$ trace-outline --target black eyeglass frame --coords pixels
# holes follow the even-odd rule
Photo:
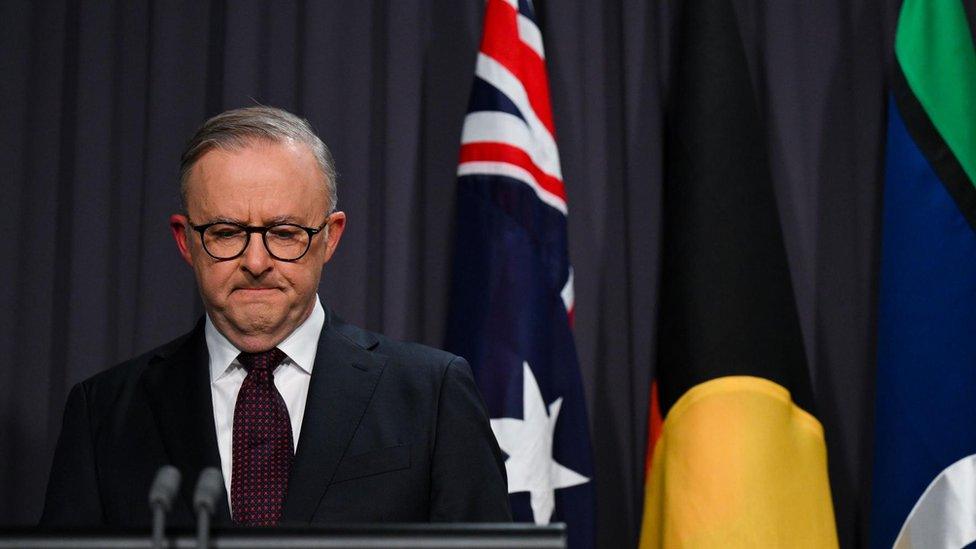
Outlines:
[[[312,239],[330,224],[333,214],[329,214],[324,223],[317,228],[309,227],[291,223],[279,223],[268,226],[249,226],[227,221],[218,221],[197,226],[187,219],[189,226],[199,233],[202,247],[210,257],[218,261],[226,261],[236,259],[245,253],[251,241],[251,234],[256,233],[260,234],[265,249],[270,256],[278,261],[293,262],[300,260],[306,255],[312,244]],[[244,231],[247,237],[244,245],[240,252],[230,257],[219,257],[215,255],[207,248],[204,237],[205,230],[215,225],[232,225]],[[297,257],[290,259],[284,259],[273,253],[268,245],[267,238],[268,231],[274,228],[284,226],[297,228],[306,232],[309,237],[305,250]]]

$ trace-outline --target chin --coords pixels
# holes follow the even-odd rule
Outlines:
[[[264,351],[278,344],[281,338],[280,332],[284,322],[282,318],[270,316],[246,316],[232,319],[232,324],[237,335],[233,343],[243,351],[250,352]]]
[[[275,312],[262,309],[263,310],[246,311],[238,318],[236,324],[242,328],[242,332],[250,336],[259,336],[263,334],[268,334],[276,330],[283,322],[283,316]]]

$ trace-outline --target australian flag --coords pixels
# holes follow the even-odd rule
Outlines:
[[[458,173],[455,259],[446,348],[468,359],[489,410],[493,430],[505,455],[512,509],[516,520],[542,524],[566,522],[570,548],[594,546],[594,496],[592,459],[583,389],[571,326],[573,317],[573,278],[567,248],[567,202],[555,137],[542,38],[529,0],[488,0],[468,113],[464,123]]]

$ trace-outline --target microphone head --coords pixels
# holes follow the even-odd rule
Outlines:
[[[206,510],[208,514],[213,514],[215,510],[217,500],[224,489],[224,484],[221,472],[216,467],[208,467],[202,471],[197,482],[193,499],[194,509],[198,512],[202,509]]]
[[[161,506],[165,511],[169,511],[173,500],[179,488],[181,480],[181,474],[178,469],[171,465],[165,465],[160,467],[155,476],[148,495],[150,507]]]

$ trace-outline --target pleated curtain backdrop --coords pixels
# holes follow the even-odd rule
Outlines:
[[[12,1],[0,3],[0,190],[0,495],[0,525],[32,524],[38,518],[67,390],[82,379],[185,332],[203,312],[191,273],[177,256],[166,222],[177,209],[178,156],[185,141],[205,118],[225,109],[258,103],[280,106],[307,117],[334,152],[339,170],[339,205],[350,217],[343,243],[322,277],[321,297],[348,321],[403,339],[442,344],[450,276],[455,175],[459,141],[481,28],[482,0],[313,1],[227,0],[169,2],[156,0]],[[791,269],[821,419],[826,427],[838,523],[843,545],[864,544],[870,473],[875,301],[887,46],[893,1],[835,0],[795,3],[735,0],[765,121]],[[663,130],[675,1],[617,0],[602,2],[535,0],[546,44],[555,119],[569,201],[570,251],[576,277],[576,337],[587,394],[596,468],[599,546],[635,546],[643,495],[647,392],[654,365]]]

